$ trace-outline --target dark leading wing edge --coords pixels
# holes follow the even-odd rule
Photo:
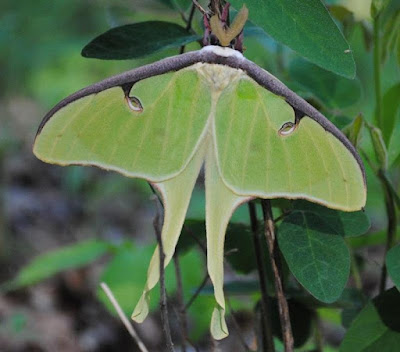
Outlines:
[[[352,154],[357,161],[363,174],[364,182],[366,186],[365,170],[361,159],[354,147],[341,131],[323,115],[316,109],[302,98],[292,91],[278,79],[270,73],[231,49],[218,47],[218,50],[214,51],[210,45],[200,50],[190,52],[161,60],[157,62],[134,69],[106,79],[82,89],[64,99],[48,112],[42,121],[37,132],[37,136],[49,119],[60,109],[70,103],[82,97],[100,92],[111,87],[120,86],[127,94],[134,83],[146,78],[172,71],[176,71],[200,62],[205,63],[226,65],[230,67],[243,70],[253,79],[259,84],[273,93],[283,97],[294,108],[297,117],[307,116],[311,118],[321,125],[324,129],[332,134],[343,143],[343,144]]]

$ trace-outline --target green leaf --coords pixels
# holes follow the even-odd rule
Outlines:
[[[372,0],[371,5],[371,14],[372,18],[374,18],[378,16],[385,8],[388,4],[389,4],[390,0]]]
[[[390,276],[397,288],[400,289],[400,244],[398,244],[398,245],[390,249],[386,257],[386,265]]]
[[[121,248],[114,257],[107,265],[104,269],[99,281],[104,282],[108,285],[115,296],[123,311],[130,317],[135,304],[141,295],[143,290],[143,285],[146,280],[147,268],[153,251],[152,247],[148,246],[141,248],[129,244],[125,247]],[[114,312],[114,308],[102,290],[99,287],[97,293],[99,300],[104,303],[106,307],[110,312]],[[154,309],[158,300],[158,290],[155,290],[154,298],[151,302],[151,308]],[[170,276],[166,280],[166,285],[171,288],[169,283]]]
[[[384,63],[392,52],[394,52],[397,44],[398,40],[400,40],[400,10],[394,10],[390,11],[389,15],[386,21],[382,24],[383,30],[382,41],[381,48],[382,46],[381,59],[383,63]]]
[[[189,0],[157,0],[160,2],[164,4],[170,8],[174,9],[178,8],[176,9],[186,10],[192,2]]]
[[[246,5],[249,10],[249,19],[254,23],[259,26],[268,34],[278,41],[286,45],[308,59],[312,62],[328,70],[349,78],[354,78],[355,74],[355,66],[352,54],[348,44],[327,10],[320,0],[310,0],[306,1],[298,0],[247,0]],[[241,8],[243,1],[239,0],[232,0],[231,2],[234,7]]]
[[[130,245],[121,248],[110,262],[106,266],[100,278],[100,281],[106,282],[112,291],[126,315],[130,316],[136,303],[143,292],[143,286],[146,281],[147,275],[148,264],[154,250],[153,246],[140,247],[129,244]],[[188,302],[192,295],[203,279],[205,272],[205,265],[200,258],[199,253],[195,251],[191,251],[179,257],[181,269],[185,301]],[[193,303],[188,312],[193,321],[191,332],[191,337],[197,339],[208,329],[211,316],[215,301],[212,297],[200,296]],[[168,292],[172,297],[176,287],[175,273],[172,266],[166,267],[165,278],[166,287]],[[102,290],[98,287],[97,294],[98,298],[112,314],[115,314],[115,310]],[[159,302],[159,287],[151,292],[150,307],[151,311],[157,309]]]
[[[400,65],[400,34],[397,39],[397,46],[396,44],[397,48],[396,53],[398,65]]]
[[[132,59],[146,56],[165,49],[172,48],[176,48],[197,40],[201,37],[188,32],[185,28],[173,23],[158,21],[148,21],[139,23],[131,24],[113,28],[97,37],[84,47],[82,51],[82,56],[90,58],[94,58],[110,60],[117,60]]]
[[[400,82],[390,88],[386,91],[383,97],[383,122],[382,131],[384,142],[388,145],[391,138],[392,133],[394,129],[396,120],[399,112],[400,102]],[[400,23],[400,16],[399,21]]]
[[[313,313],[310,309],[301,303],[293,299],[289,299],[288,302],[290,318],[294,342],[294,347],[300,347],[304,345],[310,336],[312,331],[312,327]],[[277,300],[273,299],[270,305],[271,315],[272,331],[274,336],[276,336],[282,341],[282,333],[278,307]]]
[[[289,68],[290,77],[296,81],[300,87],[304,89],[307,94],[311,93],[317,99],[319,103],[331,109],[341,109],[355,104],[361,98],[361,85],[359,80],[351,80],[338,76],[311,63],[300,58],[299,58],[292,61]]]
[[[388,154],[387,150],[386,145],[383,138],[382,132],[379,128],[374,126],[370,124],[367,124],[371,137],[372,142],[374,149],[375,155],[379,166],[383,171],[387,171],[389,161],[388,160]]]
[[[299,200],[292,203],[295,210],[300,210],[310,212],[321,218],[321,221],[325,222],[327,227],[331,227],[333,232],[345,237],[353,237],[365,234],[369,229],[371,225],[370,220],[366,213],[364,211],[350,212],[346,212],[330,209],[320,205],[303,200]]]
[[[278,229],[278,238],[279,246],[291,271],[298,281],[314,296],[318,299],[324,302],[329,303],[333,302],[339,298],[345,286],[349,276],[350,268],[350,255],[342,236],[336,233],[335,230],[314,213],[305,211],[295,211],[288,215],[284,220]]]
[[[386,243],[386,238],[387,234],[385,230],[380,230],[380,231],[363,236],[350,238],[347,242],[351,247],[351,248],[355,249],[374,246],[382,245]],[[400,240],[400,231],[397,231],[395,238],[396,240]]]
[[[345,305],[343,309],[341,314],[341,318],[342,324],[346,329],[349,328],[352,322],[360,312],[364,306],[367,300],[362,291],[355,289],[345,289],[341,298],[342,299],[347,300],[347,305]]]
[[[252,295],[260,292],[259,280],[251,280],[247,281],[241,280],[235,280],[224,283],[224,292],[229,296],[233,296],[237,295],[239,296]],[[213,286],[210,284],[205,286],[201,292],[201,294],[207,295],[211,295],[214,291]]]
[[[257,269],[257,265],[254,248],[253,235],[249,226],[242,224],[232,223],[228,225],[225,244],[226,259],[236,272],[244,274],[248,274]],[[266,257],[265,261],[267,262],[270,260],[267,258],[268,252],[266,242],[262,240],[262,250]],[[272,280],[272,273],[270,270],[269,266],[266,267],[266,272],[268,279]]]
[[[60,272],[70,269],[78,268],[88,264],[99,258],[110,250],[110,246],[108,243],[95,239],[83,241],[69,246],[63,247],[59,249],[48,252],[37,257],[20,271],[15,279],[5,285],[5,289],[15,289],[34,284],[50,277]]]
[[[176,249],[181,255],[201,243],[205,245],[206,235],[205,220],[192,219],[185,220],[181,235],[180,235]]]
[[[257,264],[254,250],[253,235],[249,226],[249,225],[238,223],[230,223],[228,225],[224,247],[224,251],[226,254],[225,258],[236,272],[243,274],[248,274],[257,269]],[[178,242],[177,249],[180,253],[184,253],[193,247],[197,246],[201,242],[205,243],[206,237],[205,221],[203,220],[188,219],[185,222],[182,232]],[[272,279],[272,274],[271,269],[268,265],[266,268],[266,272],[268,279]],[[268,256],[268,252],[265,241],[261,241],[265,256]],[[266,262],[269,260],[267,257]],[[262,227],[260,224],[260,230]]]
[[[400,343],[400,293],[394,287],[377,297],[367,304],[353,322],[347,332],[340,348],[340,352],[362,352],[366,351],[375,352],[373,351],[388,352],[395,351]]]
[[[350,141],[355,147],[357,149],[361,139],[364,125],[364,120],[361,114],[359,114],[352,122],[352,123],[344,128],[343,131]]]
[[[395,122],[393,131],[390,140],[388,147],[389,166],[393,166],[396,162],[398,159],[400,155],[400,143],[398,142],[400,139],[400,108],[399,110],[396,117],[395,118]]]
[[[285,292],[287,296],[292,298],[301,303],[310,309],[315,310],[320,308],[343,309],[352,309],[356,308],[360,306],[360,300],[364,298],[361,292],[355,289],[351,288],[345,288],[339,298],[335,302],[331,303],[325,303],[318,300],[307,291],[297,285],[297,287],[292,287],[288,284],[285,289]]]

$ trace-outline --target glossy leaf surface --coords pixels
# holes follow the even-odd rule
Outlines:
[[[312,213],[316,216],[329,227],[336,233],[344,237],[353,237],[365,234],[369,229],[371,225],[369,218],[364,211],[350,212],[346,212],[330,209],[317,204],[302,200],[298,200],[293,203],[294,210],[306,211]]]
[[[386,257],[386,263],[388,272],[391,278],[399,290],[400,288],[400,244],[398,244],[398,245],[390,249]]]
[[[136,23],[113,28],[102,34],[94,39],[83,48],[82,53],[83,57],[111,60],[116,60],[133,59],[149,55],[164,49],[172,48],[176,48],[194,41],[198,40],[199,36],[190,33],[184,28],[174,23],[158,21],[150,21],[146,22]]]
[[[313,213],[305,211],[295,211],[285,218],[278,230],[278,238],[279,246],[291,271],[299,282],[314,296],[321,301],[329,303],[333,302],[339,298],[347,282],[350,270],[350,255],[342,236],[338,233],[318,216]]]
[[[392,288],[377,297],[367,304],[350,326],[340,347],[340,352],[348,352],[381,351],[387,352],[396,350],[400,343],[400,293],[396,288]]]
[[[11,288],[13,289],[31,285],[48,278],[60,272],[70,269],[78,268],[90,263],[106,253],[110,250],[109,244],[100,240],[93,239],[85,241],[48,252],[37,257],[20,271],[15,279],[11,282],[6,284],[6,288]]]
[[[286,45],[308,59],[312,62],[328,70],[349,78],[354,78],[355,74],[355,66],[352,54],[348,44],[327,10],[320,0],[310,0],[306,1],[298,0],[247,0],[245,3],[249,10],[250,16],[250,20],[262,28],[268,34],[278,41]],[[239,0],[233,0],[229,2],[238,9],[242,7],[243,1]]]
[[[342,109],[357,103],[361,96],[361,85],[358,79],[351,80],[336,75],[309,62],[299,58],[291,62],[289,70],[290,77],[295,80],[299,88],[300,92],[306,92],[307,94],[311,94],[317,99],[319,103],[330,109]]]

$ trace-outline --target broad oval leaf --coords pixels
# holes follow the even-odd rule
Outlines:
[[[336,301],[340,296],[347,282],[350,270],[350,257],[348,249],[344,241],[343,237],[334,232],[333,228],[322,221],[320,217],[313,213],[304,211],[295,211],[284,219],[278,230],[278,238],[279,246],[291,271],[298,281],[314,296],[318,299],[324,302],[329,303]]]
[[[367,304],[353,322],[346,334],[340,349],[341,352],[384,351],[396,351],[400,343],[400,294],[394,287],[377,297]]]
[[[130,244],[120,248],[112,259],[106,266],[99,280],[108,284],[124,312],[129,316],[132,312],[133,308],[143,291],[143,285],[146,280],[148,263],[154,250],[153,246],[138,247]],[[180,257],[182,277],[184,284],[184,294],[186,301],[191,297],[196,287],[203,277],[203,264],[199,255],[196,251],[192,251]],[[175,274],[172,267],[167,267],[165,273],[165,280],[166,288],[170,293],[176,289]],[[114,308],[103,291],[99,288],[97,292],[97,296],[110,312],[115,313]],[[159,290],[153,290],[149,306],[152,311],[159,306]],[[211,314],[212,307],[210,307],[209,312]],[[208,325],[209,316],[207,316],[207,323]],[[131,270],[135,270],[133,275]]]
[[[348,107],[358,102],[361,96],[361,85],[359,80],[352,80],[341,77],[334,74],[300,58],[292,61],[289,68],[290,77],[296,81],[300,88],[304,88],[307,94],[311,93],[317,99],[319,103],[331,109],[339,109]]]
[[[392,133],[394,132],[398,118],[398,115],[400,111],[400,83],[397,84],[388,89],[385,93],[383,97],[383,119],[382,132],[385,143],[388,145],[391,140]],[[399,23],[400,21],[400,15],[399,17]]]
[[[386,265],[390,276],[394,283],[400,291],[400,244],[398,244],[398,245],[394,247],[387,253],[386,260]]]
[[[372,0],[371,5],[371,14],[372,18],[376,18],[387,6],[389,4],[390,0]]]
[[[5,289],[14,289],[31,285],[48,278],[60,272],[70,269],[81,267],[90,263],[108,252],[110,245],[106,242],[105,242],[94,239],[81,242],[45,253],[37,257],[20,271],[15,279],[10,282],[5,284]]]
[[[136,301],[141,296],[143,289],[143,284],[146,280],[146,276],[148,263],[153,251],[152,246],[140,247],[129,245],[121,248],[106,266],[99,280],[105,282],[110,288],[115,296],[123,311],[128,315],[131,313]],[[98,298],[106,307],[109,311],[114,313],[114,308],[103,291],[99,288],[97,292]],[[155,309],[158,303],[159,295],[159,291],[155,289],[153,298],[150,302],[150,309]],[[171,285],[172,278],[170,273],[166,274],[166,283],[167,289],[174,289]],[[129,270],[134,270],[136,274],[132,275],[127,274]]]
[[[303,346],[311,335],[312,331],[313,311],[308,307],[302,303],[297,301],[294,299],[289,299],[288,302],[290,318],[294,342],[294,347],[298,348],[299,347]],[[282,341],[282,333],[279,312],[278,304],[276,299],[270,299],[269,301],[271,316],[271,322],[273,335],[277,337]]]
[[[345,237],[353,237],[365,234],[369,229],[371,225],[369,218],[364,211],[346,212],[335,210],[313,203],[303,200],[299,200],[294,202],[293,206],[295,210],[300,210],[310,212],[321,218],[321,221],[325,222],[327,227],[330,227],[334,233],[338,234]]]
[[[135,23],[113,28],[95,38],[83,48],[82,53],[83,57],[111,60],[116,60],[133,59],[149,55],[164,49],[179,47],[198,40],[199,36],[188,32],[185,28],[174,23],[159,21],[149,21],[147,22]]]
[[[246,0],[245,3],[249,10],[250,20],[259,26],[275,39],[291,48],[312,62],[328,70],[349,78],[354,78],[355,74],[355,65],[353,57],[348,44],[327,10],[320,0],[310,0],[306,1],[300,0]],[[231,0],[232,5],[240,9],[244,1],[240,0]]]

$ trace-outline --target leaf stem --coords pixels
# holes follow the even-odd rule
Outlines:
[[[172,341],[168,315],[167,299],[165,283],[165,269],[164,265],[165,259],[165,255],[163,247],[163,242],[161,236],[161,230],[160,209],[161,207],[160,202],[157,202],[157,212],[153,222],[154,227],[159,249],[159,255],[160,259],[159,262],[160,279],[159,277],[160,285],[160,304],[161,318],[164,336],[165,337],[167,350],[170,352],[174,352],[173,342]]]
[[[373,26],[374,32],[374,75],[375,89],[376,111],[376,119],[378,127],[382,130],[383,128],[382,104],[381,81],[381,50],[380,25],[381,23],[380,16],[379,14],[375,17]]]
[[[393,246],[395,241],[395,237],[397,228],[397,219],[396,215],[395,202],[391,190],[388,186],[384,177],[382,170],[378,170],[378,177],[380,178],[382,185],[384,189],[385,198],[385,202],[387,217],[388,224],[387,225],[387,231],[386,244],[384,253],[382,270],[380,284],[380,293],[383,293],[385,290],[387,278],[387,269],[385,259],[388,252]]]
[[[355,286],[358,290],[362,291],[362,280],[358,264],[356,259],[354,250],[352,249],[350,249],[351,259],[351,271],[354,281]]]
[[[230,317],[231,315],[232,322],[237,333],[237,336],[241,344],[245,351],[251,351],[250,347],[249,347],[244,338],[239,324],[236,318],[236,312],[233,308],[229,299],[227,299],[227,303],[230,311],[231,313]]]
[[[196,6],[195,2],[193,2],[190,11],[189,16],[186,23],[186,29],[188,32],[191,31],[192,27],[192,22],[194,17]],[[182,45],[180,48],[180,54],[183,54],[185,51],[185,45]]]
[[[270,200],[261,200],[264,218],[264,233],[267,241],[272,269],[274,275],[276,296],[277,296],[278,305],[283,341],[285,349],[285,352],[294,352],[294,343],[290,319],[288,305],[283,288],[278,247],[276,238],[274,221],[272,213],[272,209]]]
[[[256,259],[258,276],[259,278],[261,294],[261,318],[263,322],[262,325],[265,329],[262,329],[262,334],[263,351],[266,352],[271,351],[275,351],[275,349],[270,319],[271,315],[269,302],[269,298],[267,292],[265,265],[263,258],[261,242],[259,236],[257,215],[255,205],[253,201],[250,201],[248,204],[251,226],[253,236],[253,241]]]
[[[183,286],[181,270],[178,252],[176,251],[173,257],[174,262],[175,274],[177,286],[177,296],[178,310],[179,324],[181,329],[182,341],[182,352],[186,352],[186,342],[188,338],[188,326],[186,313],[184,304],[183,291]]]
[[[321,332],[321,323],[318,312],[316,311],[315,310],[313,314],[314,326],[314,331],[315,347],[315,351],[318,352],[323,352],[323,336]]]
[[[386,208],[387,220],[386,245],[384,254],[383,261],[380,284],[380,293],[384,292],[386,285],[387,273],[387,269],[385,261],[386,255],[389,250],[393,247],[396,237],[397,228],[396,205],[395,195],[392,188],[390,182],[385,173],[382,169],[376,167],[371,161],[366,153],[361,149],[362,154],[371,168],[375,173],[381,183],[384,193],[385,204]]]
[[[184,310],[187,311],[196,299],[200,293],[207,283],[209,278],[208,272],[204,278],[200,285],[198,287],[193,295],[189,300],[186,305],[185,304]]]

